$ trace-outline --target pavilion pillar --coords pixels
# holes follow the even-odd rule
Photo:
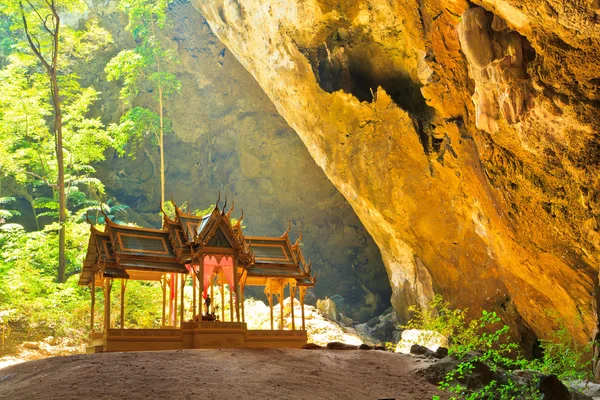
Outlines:
[[[95,307],[95,296],[96,288],[95,279],[95,275],[94,273],[92,277],[91,288],[91,305],[90,326],[90,337],[93,337],[94,329]]]
[[[199,303],[199,307],[200,323],[202,320],[202,315],[204,315],[204,305],[203,301],[204,283],[204,267],[203,256],[200,261],[199,267],[199,271],[197,276],[198,278],[198,285]],[[209,310],[205,311],[208,313]]]
[[[237,258],[235,258],[234,261],[234,284],[235,302],[235,306],[236,322],[240,322],[239,304],[240,300],[240,291],[239,284],[238,267]],[[232,316],[232,320],[233,322],[233,318]]]
[[[104,278],[104,327],[105,335],[110,327],[110,293],[112,285],[111,279],[107,278]]]
[[[125,279],[121,279],[121,284],[120,305],[120,329],[124,329],[125,305],[124,300],[126,285],[126,281]]]
[[[233,322],[234,320],[234,311],[233,296],[235,289],[235,288],[230,286],[229,291],[230,315],[230,322]]]
[[[192,320],[194,321],[197,314],[196,309],[197,311],[197,294],[196,289],[197,285],[196,284],[195,267],[196,266],[192,265],[193,272],[192,273],[192,285],[193,297],[192,316]]]
[[[294,304],[296,292],[296,286],[291,280],[289,284],[290,286],[290,291],[291,309],[292,329],[293,330],[295,330],[295,323],[294,308]]]
[[[284,331],[284,304],[283,306],[284,294],[285,282],[282,280],[280,283],[280,292],[279,296],[280,310],[280,329]]]
[[[306,289],[307,288],[303,286],[301,287],[300,288],[300,292],[299,294],[301,306],[302,329],[302,330],[306,330],[305,323],[305,313],[304,300]]]
[[[214,278],[215,274],[213,269],[210,280],[210,292],[211,300],[210,313],[214,315],[215,307],[214,286]]]
[[[177,311],[178,301],[178,290],[179,274],[172,274],[173,278],[172,288],[173,288],[172,300],[173,306],[171,311],[172,315],[172,327],[176,327],[178,322],[178,315]]]
[[[186,274],[180,274],[181,285],[180,286],[180,326],[181,328],[184,321],[185,311],[184,296],[184,292],[185,284],[187,276]]]
[[[269,279],[268,286],[268,298],[270,313],[270,324],[271,330],[274,330],[274,325],[273,308],[272,291],[271,286],[271,282]]]
[[[240,292],[241,310],[241,314],[242,322],[245,323],[245,311],[244,307],[245,293],[245,285],[243,284],[242,283]]]
[[[166,276],[164,273],[161,278],[162,288],[162,295],[163,293],[162,300],[162,322],[161,327],[165,329],[166,309]]]
[[[225,301],[224,286],[225,288],[224,281],[224,273],[222,269],[221,269],[219,273],[221,282],[221,288],[220,286],[221,296],[221,321],[224,322],[225,318]]]

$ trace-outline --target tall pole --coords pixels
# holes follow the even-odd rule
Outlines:
[[[301,288],[300,286],[300,297],[301,308],[302,326],[302,330],[306,330],[305,323],[305,314],[304,299],[305,295],[306,287],[302,286]]]
[[[178,320],[177,305],[178,307],[178,298],[177,296],[178,292],[179,274],[173,274],[174,278],[174,281],[172,286],[174,292],[172,298],[173,296],[173,306],[172,313],[173,317],[173,322],[172,326],[175,327],[177,326]]]
[[[273,308],[273,304],[271,286],[269,281],[268,299],[269,300],[270,316],[270,322],[271,330],[274,330],[274,325]]]
[[[110,298],[111,284],[111,280],[108,278],[104,278],[104,330],[106,335],[108,333],[107,332],[110,327]]]
[[[214,291],[214,275],[215,277],[214,269],[212,273],[211,272],[210,285],[210,292],[211,300],[210,313],[213,314],[214,314],[215,306],[216,300],[215,302]]]
[[[291,309],[292,329],[293,330],[295,330],[295,325],[294,308],[294,304],[296,292],[296,286],[290,281],[290,291]]]
[[[234,284],[235,302],[235,306],[236,322],[240,322],[239,304],[240,300],[240,295],[239,280],[238,271],[237,258],[235,258],[234,261]]]
[[[184,296],[184,292],[185,284],[187,276],[186,274],[181,274],[180,277],[181,282],[180,289],[180,326],[181,328],[184,321],[185,311]]]
[[[95,275],[97,274],[93,274],[92,278],[91,289],[91,306],[90,327],[90,337],[93,337],[94,329],[95,307],[96,281],[95,283],[96,278]]]
[[[192,283],[193,299],[192,320],[195,320],[195,318],[197,314],[196,309],[197,311],[197,294],[196,290],[197,290],[195,271],[196,266],[192,265],[193,272],[192,273]]]
[[[163,293],[162,300],[162,323],[161,327],[165,329],[166,309],[166,276],[164,273],[161,278],[162,288],[162,295]]]
[[[199,279],[199,288],[198,286],[199,294],[199,311],[200,316],[204,315],[203,304],[204,282],[204,263],[203,256],[200,261],[199,270],[199,275],[198,273]],[[205,311],[208,313],[209,311],[210,310]],[[200,318],[201,322],[202,318]]]
[[[284,308],[283,304],[284,296],[284,292],[285,282],[282,280],[280,284],[280,294],[279,298],[280,306],[280,329],[284,331]]]
[[[121,285],[120,306],[120,329],[124,329],[124,308],[125,310],[124,304],[125,286],[126,288],[125,279],[121,279]]]
[[[241,308],[241,312],[242,322],[245,323],[245,308],[244,304],[245,296],[245,286],[243,283],[241,286],[240,294]]]
[[[220,273],[221,285],[221,321],[223,321],[224,323],[225,317],[225,308],[224,310],[225,303],[224,284],[224,273],[222,269],[221,269]]]

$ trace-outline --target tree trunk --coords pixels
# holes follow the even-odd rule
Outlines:
[[[165,172],[164,141],[164,134],[163,111],[163,94],[162,88],[163,87],[159,86],[159,109],[160,131],[160,139],[159,143],[160,153],[160,169],[161,191],[161,207],[165,202]]]
[[[65,247],[66,239],[66,221],[67,217],[65,187],[65,175],[62,136],[62,116],[56,72],[50,76],[52,84],[52,94],[54,113],[54,120],[55,142],[58,169],[57,182],[59,201],[59,254],[58,283],[65,283],[66,257]]]
[[[62,136],[62,118],[59,89],[57,78],[60,23],[60,18],[58,14],[56,0],[45,1],[51,14],[46,16],[42,23],[46,32],[50,34],[52,46],[51,59],[47,60],[42,53],[40,46],[40,41],[35,38],[30,31],[22,2],[19,2],[24,29],[26,37],[31,49],[46,69],[47,74],[50,80],[54,117],[55,151],[57,159],[57,186],[59,198],[59,256],[58,279],[59,283],[64,283],[65,279],[66,261],[65,247],[66,229],[65,225],[67,217],[65,189],[65,175]],[[39,11],[32,5],[28,3],[39,17],[40,15]]]

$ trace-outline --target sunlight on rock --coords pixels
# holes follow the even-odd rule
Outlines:
[[[305,311],[306,327],[309,343],[314,343],[323,346],[330,342],[340,342],[355,345],[359,345],[363,343],[370,344],[376,344],[378,341],[368,335],[359,332],[355,329],[341,325],[338,322],[327,319],[323,314],[313,306],[309,305],[305,305]],[[246,299],[244,304],[246,313],[246,321],[249,329],[262,329],[266,330],[270,329],[270,320],[269,307],[262,301],[254,299]],[[292,329],[292,320],[290,302],[290,298],[286,298],[283,303],[284,307],[284,325],[285,329]],[[295,298],[294,305],[294,323],[297,330],[302,329],[302,322],[301,318],[302,312],[301,306],[299,301]],[[274,325],[275,329],[281,329],[280,324],[280,308],[279,304],[274,304]]]
[[[402,332],[401,340],[398,343],[395,350],[396,353],[410,354],[410,350],[411,346],[417,344],[436,352],[439,347],[448,347],[448,339],[437,332],[425,330],[411,329]]]

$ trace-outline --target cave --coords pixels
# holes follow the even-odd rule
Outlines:
[[[371,102],[378,87],[382,87],[398,106],[414,117],[425,118],[430,114],[430,108],[427,104],[420,90],[422,85],[410,76],[407,66],[398,60],[398,55],[394,51],[372,42],[358,34],[353,34],[344,29],[340,29],[313,51],[304,51],[310,62],[320,87],[326,92],[331,93],[341,90],[352,95],[362,102]]]

